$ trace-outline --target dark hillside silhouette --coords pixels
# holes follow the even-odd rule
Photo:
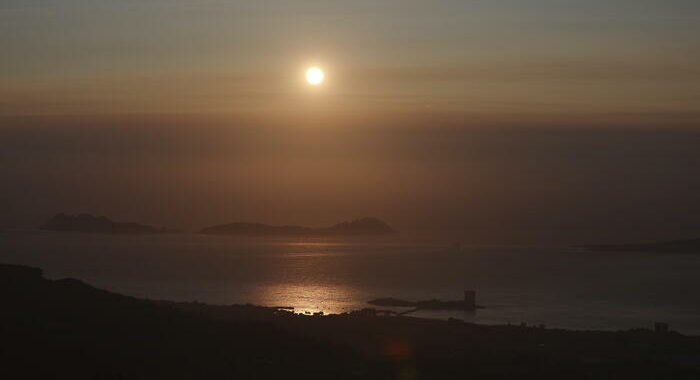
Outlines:
[[[3,306],[0,315],[0,379],[32,378],[91,379],[140,379],[277,378],[303,372],[305,379],[354,378],[355,374],[370,370],[367,363],[348,350],[282,331],[263,321],[244,323],[225,322],[184,313],[173,308],[97,289],[77,280],[69,279],[51,281],[41,277],[41,270],[22,266],[0,265],[0,298]]]
[[[462,378],[495,379],[533,378],[544,379],[696,379],[700,377],[700,339],[662,330],[658,333],[642,329],[623,332],[579,332],[523,326],[481,326],[453,320],[447,322],[406,317],[386,317],[374,309],[329,316],[303,316],[271,308],[248,305],[212,306],[203,304],[142,300],[99,290],[73,278],[53,281],[43,278],[41,270],[22,266],[0,265],[0,297],[3,309],[0,318],[0,378],[15,379],[45,378],[88,379],[260,379],[283,378],[332,379],[453,379]]]

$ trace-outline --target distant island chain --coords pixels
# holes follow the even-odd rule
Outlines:
[[[276,226],[259,223],[239,222],[212,226],[201,229],[200,233],[210,235],[263,236],[372,236],[393,234],[397,232],[384,221],[373,217],[366,217],[339,223],[327,227],[314,228],[292,225]],[[156,234],[177,233],[181,231],[173,229],[153,226],[131,222],[117,222],[103,216],[96,216],[89,214],[72,215],[61,213],[56,215],[39,227],[43,230],[66,232],[101,233],[110,234]]]

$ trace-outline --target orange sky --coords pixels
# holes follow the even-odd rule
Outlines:
[[[90,212],[115,218],[189,229],[238,220],[318,226],[368,215],[383,218],[402,231],[455,230],[476,240],[560,239],[674,237],[700,229],[700,122],[700,3],[695,0],[541,0],[341,1],[103,0],[5,0],[0,3],[0,171],[3,175],[0,227],[34,227],[56,212]],[[315,88],[304,83],[304,70],[313,63],[326,71],[326,82]]]
[[[0,89],[0,115],[190,114],[247,117],[269,123],[318,115],[337,123],[359,114],[400,123],[419,114],[445,121],[526,122],[563,122],[574,119],[592,124],[631,123],[692,126],[697,124],[700,94],[699,7],[695,1],[669,0],[561,2],[545,0],[523,1],[388,1],[384,2],[296,1],[122,1],[38,0],[30,2],[11,1],[0,6],[3,48],[3,85]],[[321,91],[310,92],[302,82],[304,68],[313,62],[322,66],[329,76]]]

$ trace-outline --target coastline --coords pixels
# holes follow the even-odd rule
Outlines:
[[[101,290],[74,279],[46,280],[39,269],[13,265],[0,265],[0,292],[8,307],[2,317],[4,335],[2,362],[11,368],[16,363],[45,363],[60,360],[56,371],[61,374],[74,373],[77,358],[89,374],[106,368],[108,373],[168,375],[174,378],[187,378],[203,368],[213,371],[215,377],[232,374],[247,379],[265,373],[271,376],[301,370],[310,378],[395,378],[398,372],[409,371],[423,378],[451,378],[470,375],[482,378],[507,378],[533,376],[544,378],[597,378],[613,372],[617,378],[647,378],[652,375],[691,378],[700,376],[700,337],[641,329],[612,332],[551,329],[534,326],[477,325],[456,320],[444,321],[410,317],[378,316],[368,310],[343,314],[307,316],[273,308],[250,305],[217,306],[198,303],[143,300]],[[240,364],[232,367],[225,365],[232,361]],[[70,352],[82,352],[76,358]]]

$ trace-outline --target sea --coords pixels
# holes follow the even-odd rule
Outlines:
[[[416,311],[409,316],[442,319],[454,318],[481,324],[511,324],[544,325],[549,328],[611,330],[653,327],[655,322],[669,323],[671,330],[700,336],[700,254],[682,254],[591,252],[570,246],[455,246],[449,242],[397,240],[249,239],[191,234],[121,236],[26,230],[0,232],[0,263],[28,265],[41,268],[49,279],[76,278],[96,287],[123,294],[148,299],[203,302],[213,304],[247,304],[293,307],[296,313],[342,313],[369,307],[368,301],[374,298],[391,297],[409,300],[462,300],[466,289],[475,291],[478,305],[484,306],[476,311]],[[398,312],[406,309],[388,308]]]

